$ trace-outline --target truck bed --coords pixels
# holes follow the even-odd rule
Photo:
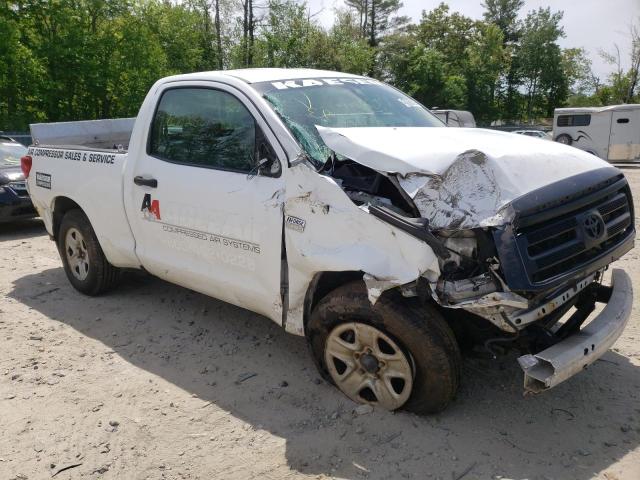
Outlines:
[[[64,148],[78,150],[93,150],[125,152],[128,148],[131,135],[136,117],[130,118],[82,121],[31,124],[30,128],[34,146],[55,146],[59,148]]]
[[[34,205],[43,219],[49,234],[54,235],[54,219],[52,214],[59,199],[81,205],[101,243],[102,249],[114,265],[124,267],[139,266],[134,251],[134,242],[125,213],[124,202],[123,175],[128,155],[126,151],[133,127],[133,119],[117,119],[80,122],[69,122],[31,125],[34,144],[29,147],[29,154],[32,158],[32,170],[29,179],[29,192]]]

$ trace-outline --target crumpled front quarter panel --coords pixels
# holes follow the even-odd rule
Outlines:
[[[327,271],[364,271],[370,301],[375,302],[384,290],[413,281],[424,274],[434,281],[439,275],[438,259],[428,245],[404,232],[389,225],[369,214],[367,210],[354,204],[332,178],[317,173],[304,162],[287,170],[285,202],[284,206],[285,224],[284,232],[288,267],[289,301],[286,328],[291,333],[304,335],[304,299],[310,283],[316,273]]]

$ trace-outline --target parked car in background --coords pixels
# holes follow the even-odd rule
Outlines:
[[[554,110],[554,122],[553,137],[555,141],[581,149],[611,162],[628,162],[640,160],[640,104],[630,104],[601,107],[575,108],[559,108]]]
[[[541,130],[516,130],[511,133],[529,136],[531,137],[543,139],[547,140],[551,140],[551,138],[548,133]]]
[[[30,132],[10,131],[0,131],[0,138],[10,138],[15,141],[27,147],[32,144],[32,138]]]
[[[0,222],[5,222],[38,216],[34,208],[28,194],[25,182],[25,178],[20,165],[20,158],[27,153],[27,148],[10,137],[0,136]]]
[[[477,126],[473,115],[470,111],[453,110],[435,109],[430,111],[448,126],[453,127],[468,127],[473,128]]]

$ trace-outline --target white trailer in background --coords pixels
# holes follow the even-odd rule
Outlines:
[[[554,122],[553,137],[555,141],[579,148],[611,162],[623,162],[640,161],[640,104],[630,104],[601,107],[573,108],[559,108],[554,110]]]

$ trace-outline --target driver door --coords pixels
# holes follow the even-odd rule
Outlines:
[[[280,161],[271,145],[276,141],[251,103],[242,99],[232,87],[207,83],[167,88],[162,91],[149,129],[146,151],[138,153],[135,165],[125,182],[127,212],[136,242],[136,253],[144,268],[153,274],[169,281],[263,314],[280,323],[282,319],[280,288],[282,218],[280,194],[284,186]],[[258,157],[264,162],[263,168],[258,167]]]

